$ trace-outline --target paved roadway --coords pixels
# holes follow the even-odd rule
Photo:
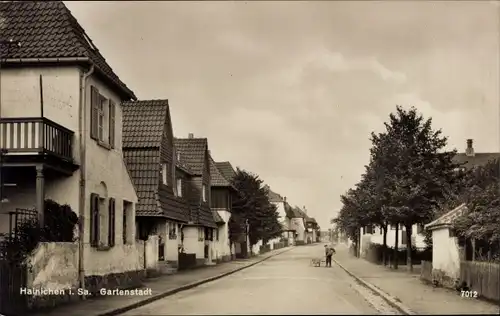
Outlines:
[[[358,284],[340,268],[335,265],[331,268],[318,268],[310,266],[310,259],[322,255],[324,251],[324,244],[297,247],[237,273],[183,292],[173,295],[128,312],[122,315],[207,315],[248,314],[261,315],[280,314],[284,315],[313,314],[351,314],[355,315],[368,314],[399,314],[368,290]]]

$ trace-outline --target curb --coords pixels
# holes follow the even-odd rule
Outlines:
[[[395,298],[388,294],[384,292],[372,284],[362,279],[351,272],[336,260],[337,259],[332,258],[333,261],[349,275],[354,278],[357,282],[366,287],[379,296],[384,299],[387,303],[400,312],[404,315],[417,315],[407,307],[401,303]]]
[[[216,280],[243,270],[256,265],[275,256],[291,250],[295,247],[289,247],[289,248],[261,259],[239,268],[210,277],[184,285],[178,287],[158,294],[141,301],[115,309],[102,313],[101,313],[96,316],[112,316],[119,315],[126,312],[151,303],[153,302],[180,292],[191,289],[200,285],[211,282]]]

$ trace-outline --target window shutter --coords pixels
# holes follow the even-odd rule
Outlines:
[[[126,204],[127,203],[123,202],[123,211],[122,228],[123,226],[122,233],[123,243],[124,245],[127,244],[127,211]]]
[[[97,140],[98,138],[98,118],[99,108],[100,98],[98,89],[94,86],[91,86],[91,135],[90,133],[91,138]]]
[[[99,242],[99,196],[96,194],[92,193],[91,196],[90,201],[91,199],[90,219],[91,223],[90,224],[90,244],[95,247],[98,246]]]
[[[109,144],[111,148],[115,148],[115,126],[116,126],[115,122],[116,108],[116,104],[111,100],[109,100]]]
[[[115,200],[114,198],[110,198],[108,208],[109,206],[109,219],[108,240],[108,244],[111,248],[115,245]]]

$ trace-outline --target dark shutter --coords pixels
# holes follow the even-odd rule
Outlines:
[[[110,197],[108,206],[109,210],[109,223],[108,221],[109,226],[108,231],[108,245],[112,248],[115,244],[115,199]]]
[[[111,148],[115,148],[115,121],[116,107],[115,103],[111,100],[109,100],[109,144]]]
[[[127,203],[123,202],[123,215],[122,224],[123,228],[122,232],[123,244],[127,244],[127,209],[126,204]]]
[[[90,242],[91,246],[96,247],[99,245],[99,195],[92,193],[90,199]]]
[[[91,133],[90,135],[92,139],[98,140],[98,122],[99,110],[100,98],[98,89],[94,86],[91,86]]]

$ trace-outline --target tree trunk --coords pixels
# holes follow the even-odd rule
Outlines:
[[[383,263],[385,267],[387,264],[387,257],[388,253],[387,248],[387,224],[385,224],[382,226],[383,232],[383,247],[382,249],[383,253],[382,252],[383,259]]]
[[[405,225],[406,229],[407,245],[407,265],[409,269],[410,272],[413,272],[412,257],[412,242],[411,238],[412,234],[412,225]]]
[[[399,235],[399,223],[396,224],[395,235],[395,239],[393,264],[394,269],[398,269],[398,253]]]

